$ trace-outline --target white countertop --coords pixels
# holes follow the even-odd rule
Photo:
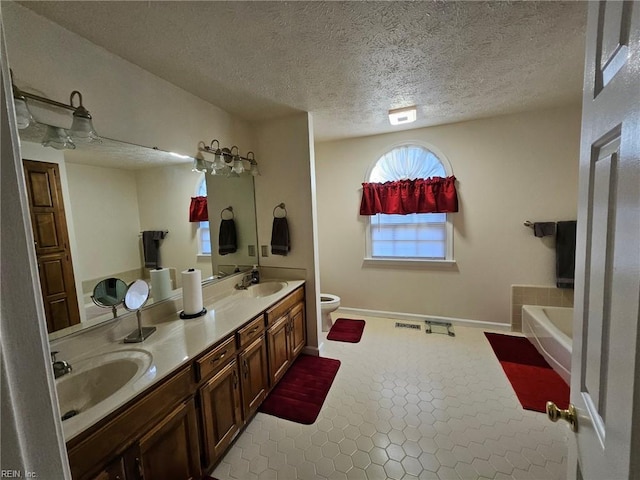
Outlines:
[[[142,343],[127,344],[123,343],[124,335],[95,349],[90,349],[91,353],[67,361],[72,364],[85,358],[123,350],[142,350],[152,355],[152,361],[150,367],[108,398],[83,412],[62,422],[64,438],[68,441],[116,410],[145,390],[157,383],[170,373],[189,362],[220,340],[234,332],[241,326],[304,284],[303,280],[287,280],[283,289],[274,294],[258,298],[247,297],[232,291],[222,298],[214,299],[211,304],[205,305],[207,309],[206,315],[194,319],[182,320],[177,314],[153,325],[158,329]],[[81,334],[69,341],[84,342]]]

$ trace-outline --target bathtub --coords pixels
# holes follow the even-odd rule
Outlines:
[[[566,382],[570,383],[572,344],[573,308],[523,305],[522,310],[522,326],[523,332],[529,340],[544,357],[550,365]]]

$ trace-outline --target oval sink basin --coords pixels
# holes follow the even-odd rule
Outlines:
[[[267,281],[269,282],[259,283],[248,287],[246,291],[248,296],[256,298],[264,297],[275,294],[287,286],[286,282]]]
[[[150,367],[152,360],[151,354],[140,350],[123,350],[92,357],[72,363],[72,372],[58,379],[56,385],[59,406],[63,421],[87,410],[103,401],[131,382],[137,379]]]

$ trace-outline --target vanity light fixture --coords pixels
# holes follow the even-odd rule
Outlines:
[[[247,153],[247,160],[249,161],[250,165],[250,172],[252,176],[259,176],[260,174],[258,167],[258,165],[254,157],[254,153],[250,151],[250,152]]]
[[[402,124],[411,123],[415,121],[417,117],[417,110],[415,106],[410,106],[412,107],[407,107],[389,110],[388,114],[389,116],[389,120],[392,125],[398,125]]]
[[[12,82],[12,86],[14,99],[15,108],[17,124],[19,129],[25,129],[31,125],[35,121],[27,105],[26,98],[22,92]]]
[[[82,100],[82,94],[75,89],[70,95],[69,105],[54,100],[21,90],[13,82],[13,72],[11,72],[13,95],[16,108],[16,118],[19,129],[25,129],[36,122],[29,109],[28,100],[31,100],[68,110],[73,111],[73,121],[70,129],[66,130],[60,127],[47,127],[47,132],[42,142],[43,145],[61,149],[66,148],[76,148],[74,143],[101,143],[101,139],[96,132],[92,122],[92,117],[89,112],[84,106]],[[68,140],[60,141],[65,135]],[[76,97],[78,102],[77,107],[74,103]]]
[[[46,132],[41,144],[46,147],[49,146],[57,150],[72,149],[77,147],[66,131],[62,128],[49,125],[46,128]]]
[[[207,163],[203,155],[199,152],[198,153],[194,158],[194,160],[192,170],[194,172],[198,172],[205,173],[208,171],[207,167]]]
[[[233,163],[231,171],[234,174],[238,175],[244,172],[244,167],[239,155],[238,148],[237,146],[233,146],[231,149],[232,152],[235,147],[237,153],[233,158]]]
[[[249,151],[246,156],[240,155],[238,147],[234,145],[230,148],[223,147],[221,148],[218,140],[214,139],[207,145],[201,141],[198,147],[199,153],[202,152],[213,154],[215,159],[211,162],[205,159],[205,164],[210,167],[203,170],[195,168],[195,162],[193,171],[207,171],[212,175],[221,175],[233,178],[237,177],[244,172],[248,171],[254,176],[260,175],[254,153]],[[245,168],[245,162],[249,163],[249,168]]]

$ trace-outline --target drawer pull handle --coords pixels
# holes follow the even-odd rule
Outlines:
[[[244,371],[244,375],[245,379],[248,378],[248,370],[249,372],[248,363],[246,359],[243,361]]]
[[[211,359],[210,363],[214,364],[215,363],[222,360],[226,355],[227,353],[226,349],[222,354],[215,358]]]
[[[235,369],[233,374],[234,376],[234,389],[237,389],[238,382],[238,378],[237,369]]]
[[[142,463],[139,457],[136,457],[135,460],[136,466],[138,471],[138,475],[140,480],[144,480],[144,471],[142,465]]]

